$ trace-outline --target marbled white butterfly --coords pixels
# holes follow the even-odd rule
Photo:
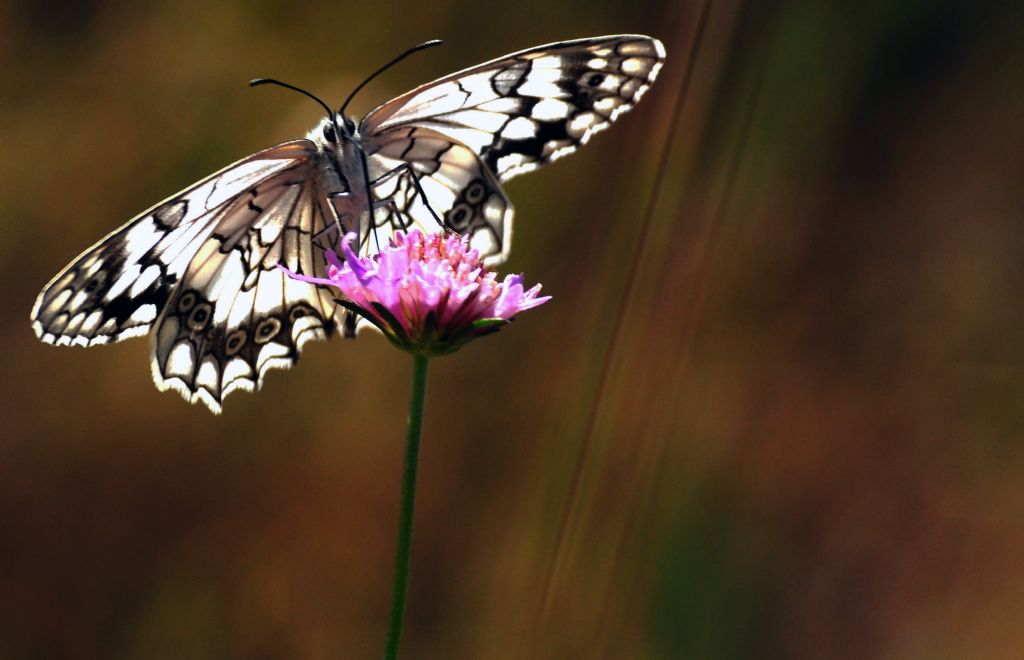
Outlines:
[[[355,321],[333,303],[333,293],[287,277],[278,263],[297,273],[324,276],[323,246],[337,243],[338,231],[359,230],[363,253],[371,252],[396,230],[416,226],[425,231],[453,230],[466,235],[491,263],[504,259],[509,247],[513,209],[499,183],[572,152],[638,100],[657,75],[665,55],[660,41],[640,35],[616,35],[549,44],[508,55],[425,84],[374,109],[357,124],[341,111],[332,113],[304,138],[274,146],[235,163],[145,211],[80,255],[44,288],[31,311],[33,329],[42,341],[58,345],[98,345],[152,332],[152,374],[159,390],[175,389],[191,402],[202,401],[216,413],[230,391],[258,389],[267,370],[294,365],[306,340],[326,338],[341,324],[352,335]]]

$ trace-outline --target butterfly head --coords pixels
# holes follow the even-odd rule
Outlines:
[[[356,124],[352,119],[343,113],[339,113],[338,117],[339,121],[339,124],[347,136],[351,137],[355,135],[356,129]]]
[[[332,118],[331,117],[324,119],[321,123],[320,132],[324,140],[333,145],[339,144],[339,139],[344,140],[354,138],[356,130],[355,122],[349,117],[343,114],[339,114]]]
[[[356,132],[356,125],[354,121],[346,115],[339,114],[334,117],[330,117],[323,119],[318,127],[314,130],[313,135],[320,138],[328,144],[334,147],[340,147],[341,143],[354,140]]]

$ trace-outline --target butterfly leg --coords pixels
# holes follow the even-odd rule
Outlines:
[[[406,163],[404,167],[407,171],[416,189],[424,204],[439,227],[445,228],[445,224],[438,215],[430,204],[425,192],[422,187],[417,174],[410,164]]]
[[[438,226],[444,228],[444,224],[431,205],[420,183],[418,175],[409,163],[403,163],[403,164],[383,174],[371,183],[371,188],[376,186],[390,178],[397,175],[408,174],[411,181],[422,201],[433,218],[437,222]],[[397,204],[395,209],[397,213]]]
[[[343,221],[356,216],[361,216],[367,212],[351,193],[345,192],[336,192],[328,195],[332,200],[332,204],[336,204],[333,200],[340,199],[341,203],[334,209],[340,219],[336,223],[339,236],[343,236],[346,232]],[[381,209],[386,209],[392,213],[400,214],[395,202],[391,197],[379,200],[375,200],[367,208],[372,208],[374,212]],[[359,240],[360,246],[368,237],[372,232],[377,242],[376,229],[379,225],[373,217],[365,225],[365,230],[361,226],[359,232]],[[335,229],[335,226],[328,226],[314,237],[315,238]],[[376,248],[380,249],[379,240]]]
[[[334,228],[339,232],[339,236],[344,236],[347,232],[347,228],[344,221],[348,219],[358,217],[362,210],[355,208],[357,201],[351,193],[346,191],[339,191],[337,192],[331,192],[327,195],[330,200],[334,218]]]

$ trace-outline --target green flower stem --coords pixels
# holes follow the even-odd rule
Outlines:
[[[398,650],[401,637],[409,575],[410,553],[418,461],[426,388],[428,357],[417,353],[414,360],[401,496],[392,606],[384,660],[395,660],[398,656]]]

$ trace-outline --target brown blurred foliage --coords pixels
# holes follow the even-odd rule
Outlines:
[[[295,370],[274,373],[258,395],[234,394],[219,418],[152,387],[144,339],[89,350],[47,347],[33,337],[26,317],[39,288],[80,250],[145,207],[244,154],[301,135],[319,118],[315,106],[291,94],[244,88],[252,76],[274,76],[341,100],[367,73],[410,44],[438,36],[450,45],[415,57],[372,84],[352,106],[357,114],[425,80],[506,52],[549,41],[616,32],[646,32],[666,41],[669,62],[644,102],[580,153],[508,186],[518,211],[511,269],[542,283],[557,299],[500,334],[434,364],[429,388],[405,658],[1016,657],[1024,644],[1024,305],[1024,11],[1010,3],[868,2],[863,4],[568,1],[490,4],[437,0],[427,3],[106,3],[8,2],[0,5],[2,276],[13,296],[0,310],[6,355],[0,367],[4,421],[0,450],[0,658],[361,658],[380,654],[387,617],[409,363],[378,336],[310,345]]]

